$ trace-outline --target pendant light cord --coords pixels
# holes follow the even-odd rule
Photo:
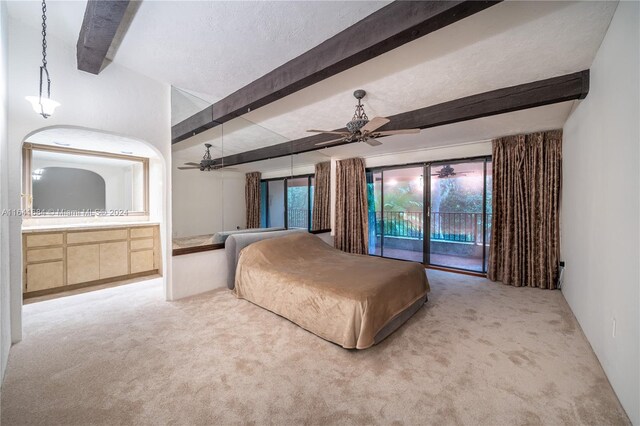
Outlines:
[[[43,67],[46,68],[47,66],[47,62],[46,58],[47,54],[47,44],[46,37],[47,33],[46,14],[47,9],[45,0],[43,0],[42,3],[42,33],[41,31],[42,37],[42,59]]]
[[[49,115],[45,113],[43,104],[42,103],[42,93],[43,77],[43,73],[46,74],[47,84],[47,98],[50,99],[51,80],[49,74],[47,67],[47,44],[46,37],[47,33],[46,14],[47,8],[46,4],[46,0],[42,0],[42,5],[42,65],[40,68],[40,77],[39,98],[41,110],[41,114],[44,118],[48,118]]]

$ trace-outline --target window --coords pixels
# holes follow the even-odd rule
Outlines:
[[[23,206],[31,216],[110,216],[143,215],[148,214],[148,159],[144,158],[39,145],[25,144],[24,151]]]
[[[385,257],[416,261],[431,265],[486,273],[489,246],[491,213],[491,159],[483,157],[478,159],[450,161],[397,167],[387,167],[367,170],[369,209],[369,254]]]
[[[310,175],[263,180],[261,184],[260,223],[261,227],[285,227],[289,229],[311,229],[313,198],[313,189],[314,177]]]

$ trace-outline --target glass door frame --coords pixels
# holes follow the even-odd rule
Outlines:
[[[373,177],[374,191],[375,191],[375,179],[373,175],[380,172],[381,179],[380,188],[381,222],[380,255],[374,254],[368,254],[372,256],[384,257],[384,231],[385,227],[384,220],[384,171],[411,168],[422,167],[423,171],[423,263],[426,267],[432,267],[443,268],[458,271],[486,275],[487,255],[486,238],[488,229],[487,218],[487,163],[492,161],[492,155],[486,155],[445,160],[435,160],[426,162],[408,163],[397,165],[371,167],[366,169],[366,173],[371,173]],[[482,215],[483,220],[482,231],[482,267],[480,272],[474,270],[441,265],[431,263],[430,255],[431,237],[431,179],[432,167],[435,165],[451,165],[463,163],[474,163],[472,162],[482,163],[483,173],[483,197],[482,206],[483,210]],[[403,259],[391,258],[398,260],[405,260]]]

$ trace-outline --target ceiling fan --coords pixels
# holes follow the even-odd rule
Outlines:
[[[444,165],[440,170],[435,172],[431,174],[431,176],[435,176],[441,179],[453,177],[457,175],[465,176],[469,174],[469,172],[455,172],[453,167],[449,165]]]
[[[200,163],[190,162],[184,163],[184,165],[189,167],[178,167],[179,170],[187,170],[198,169],[201,171],[214,171],[222,169],[224,166],[221,164],[215,164],[215,160],[212,159],[210,152],[211,144],[205,143],[206,151]],[[233,168],[224,168],[224,170],[231,171],[238,170]]]
[[[371,146],[377,146],[383,144],[376,140],[377,137],[401,134],[412,134],[419,133],[421,129],[405,129],[385,131],[375,131],[391,121],[387,118],[383,117],[375,117],[369,121],[361,101],[366,95],[366,90],[358,89],[353,94],[358,101],[354,115],[351,121],[346,124],[347,132],[335,131],[313,130],[307,130],[308,132],[332,134],[340,135],[340,138],[314,144],[317,146],[329,145],[337,142],[363,142]]]

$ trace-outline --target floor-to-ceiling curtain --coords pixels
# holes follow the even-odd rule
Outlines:
[[[335,230],[334,243],[335,247],[346,252],[361,254],[368,254],[368,214],[366,174],[364,160],[360,158],[352,158],[337,162],[336,173],[336,183]]]
[[[261,172],[252,172],[246,174],[245,194],[246,214],[246,228],[260,228],[260,188]]]
[[[561,184],[562,130],[555,130],[529,134],[504,137],[493,141],[493,190],[491,235],[488,277],[492,280],[516,286],[525,286],[555,289],[557,284],[560,248],[559,223],[559,208]]]
[[[315,165],[314,198],[312,213],[312,230],[327,230],[331,228],[330,219],[330,186],[331,162],[323,162]]]

